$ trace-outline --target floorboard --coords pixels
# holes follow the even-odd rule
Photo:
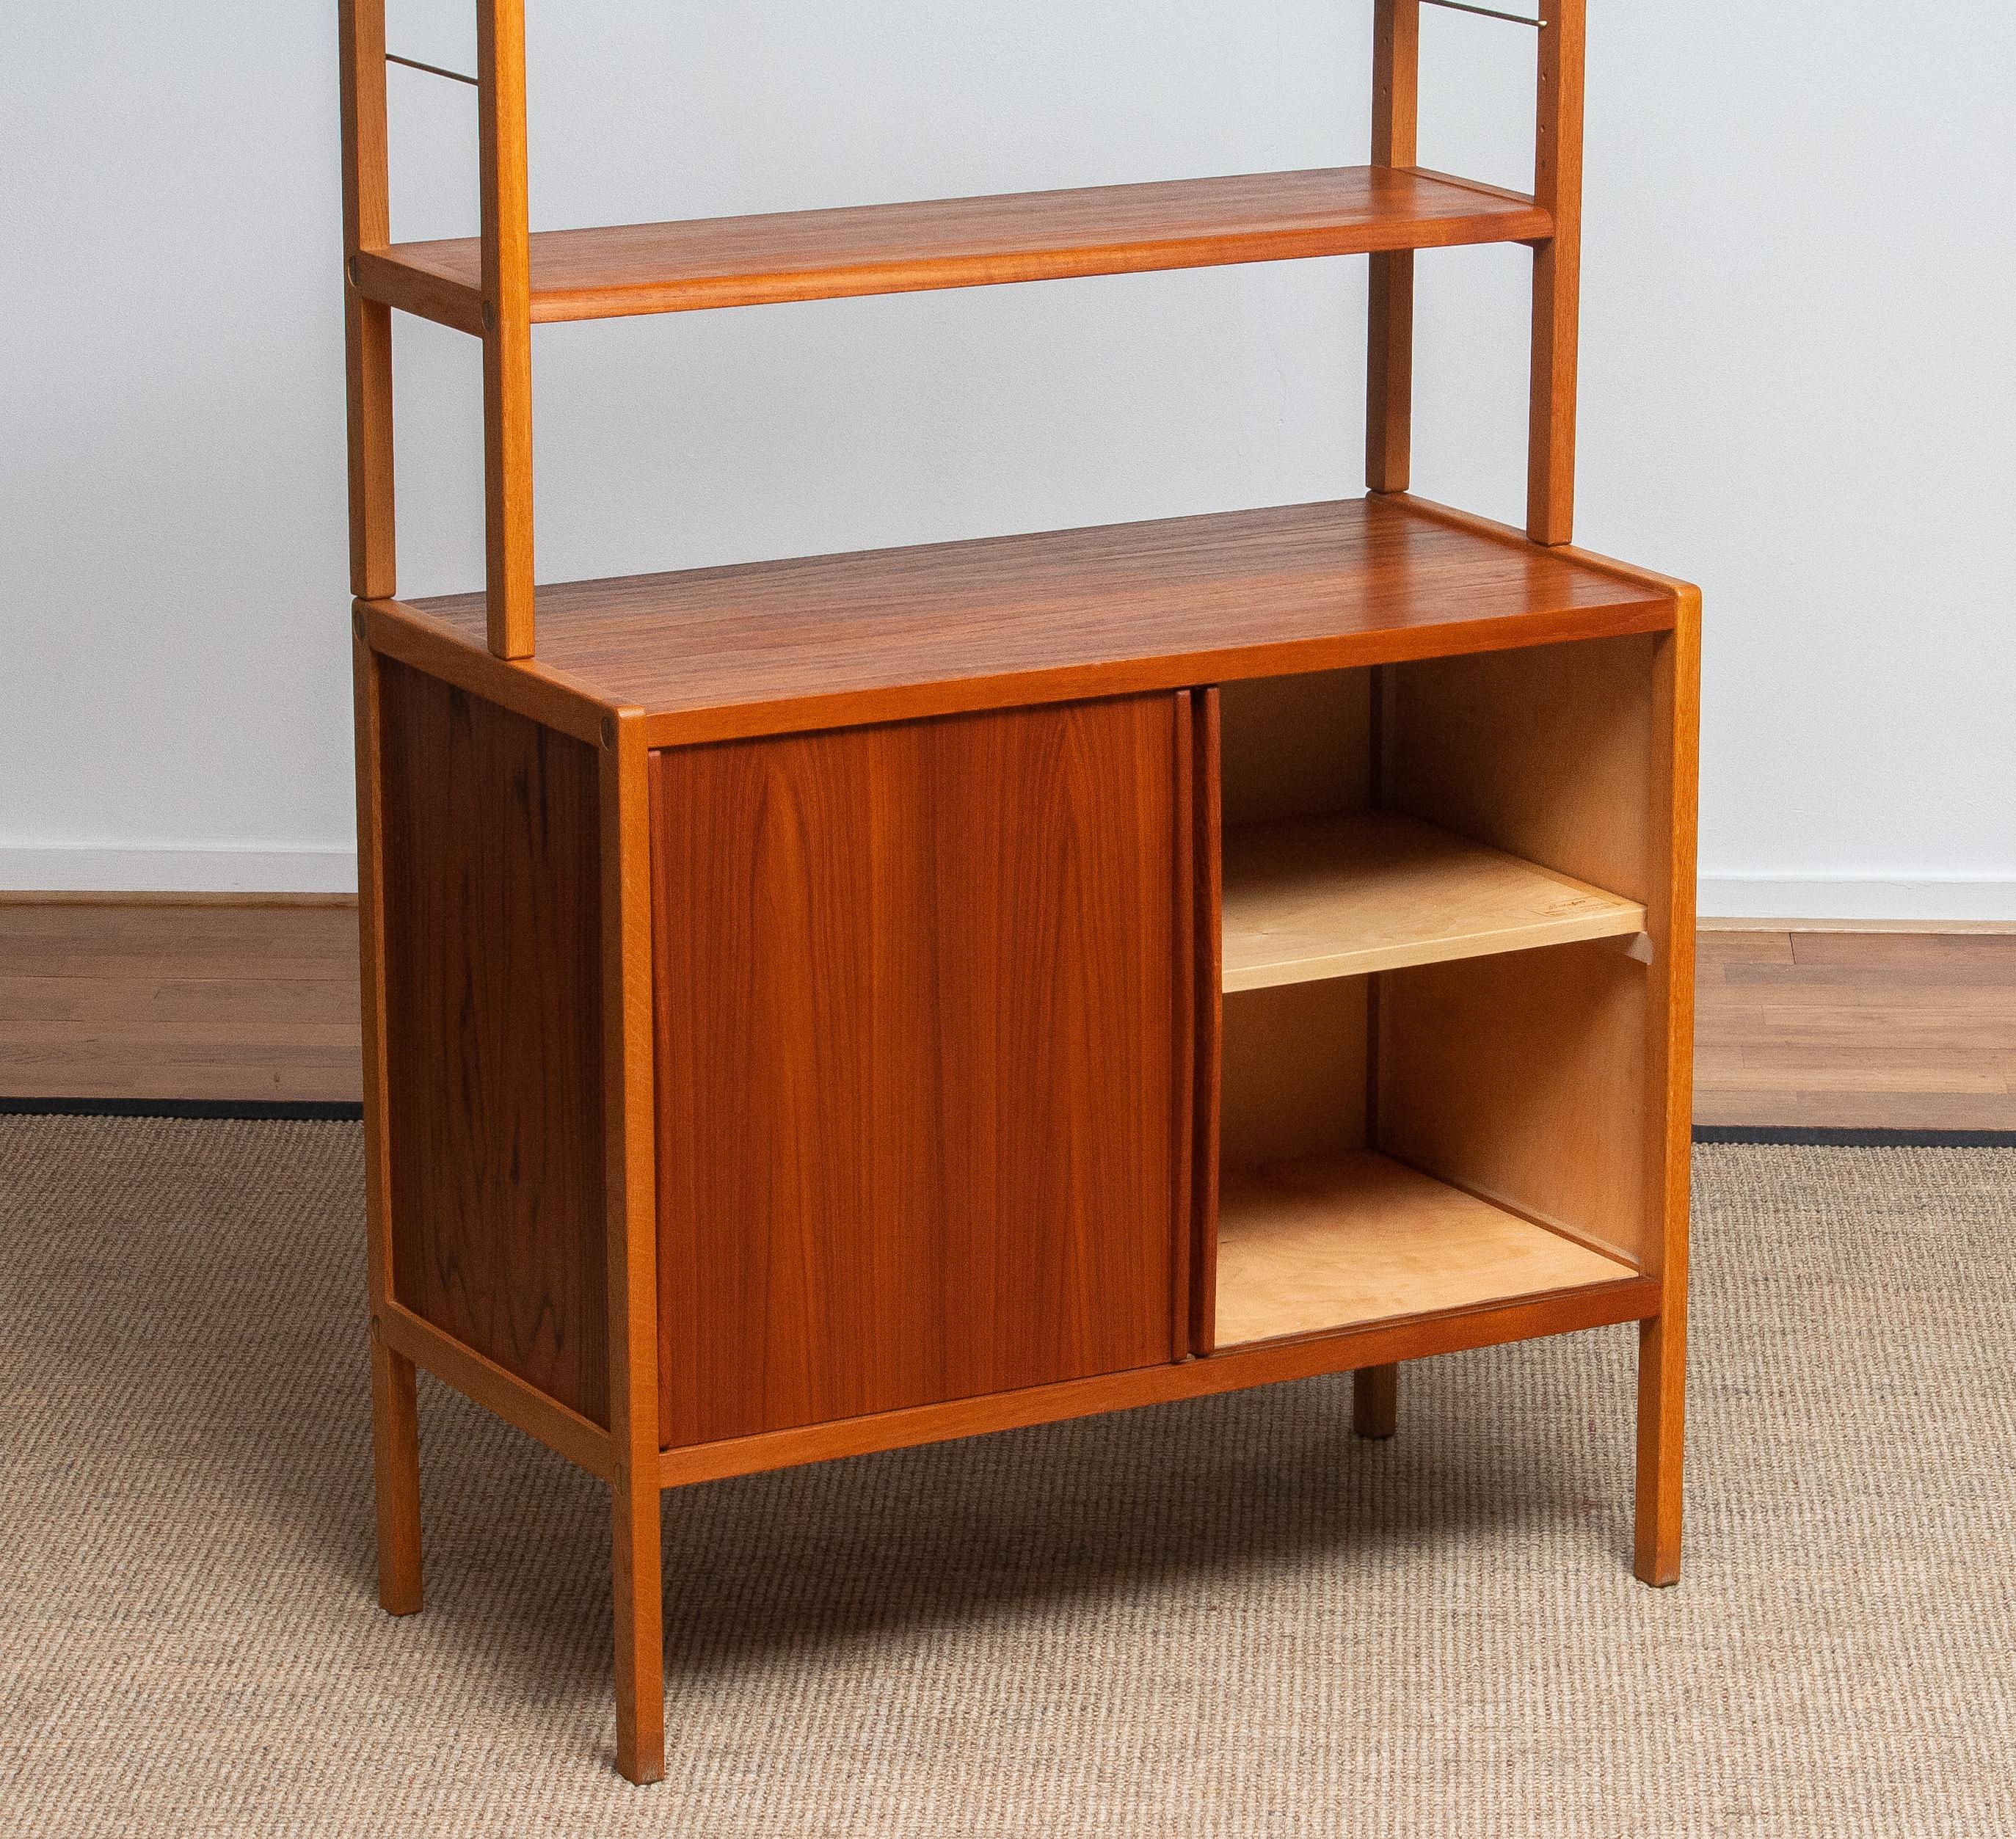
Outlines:
[[[1699,936],[1695,1121],[1704,1125],[1848,1128],[2010,1130],[2016,1125],[2016,931],[1979,934],[1704,930]]]
[[[319,900],[272,904],[0,902],[0,1097],[355,1103],[361,1092],[355,905]]]

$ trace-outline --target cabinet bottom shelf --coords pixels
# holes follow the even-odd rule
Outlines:
[[[1220,1196],[1215,1339],[1218,1349],[1615,1282],[1639,1276],[1635,1268],[1373,1152],[1363,1152],[1225,1173]]]

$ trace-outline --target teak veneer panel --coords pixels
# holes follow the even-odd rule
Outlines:
[[[1419,171],[1349,167],[539,232],[531,236],[531,320],[553,322],[1541,238],[1550,233],[1551,217],[1528,197]],[[480,241],[470,238],[395,245],[360,257],[358,285],[370,297],[470,330],[480,323]]]
[[[1364,498],[542,587],[538,593],[539,664],[600,700],[643,707],[653,746],[1076,699],[1669,628],[1676,615],[1673,589],[1621,566],[1535,546],[1515,533],[1410,499]],[[470,648],[484,644],[484,597],[463,596],[406,603],[400,610]]]
[[[1227,1171],[1223,1178],[1219,1231],[1216,1344],[1221,1348],[1635,1279],[1636,1269],[1369,1150],[1262,1169]]]
[[[390,1197],[394,1298],[416,1315],[593,1423],[607,1423],[599,761],[593,748],[389,660],[381,660],[383,857]]]
[[[1228,992],[1638,932],[1645,924],[1643,906],[1429,825],[1385,812],[1368,812],[1326,820],[1298,820],[1229,830],[1224,843],[1223,980]]]
[[[653,758],[662,1422],[668,1447],[836,1420],[1167,1362],[1181,1354],[1175,1250],[1188,1236],[1188,1199],[1180,1151],[1179,1006],[1191,973],[1177,952],[1179,722],[1190,718],[1183,698],[1159,696],[660,752]]]

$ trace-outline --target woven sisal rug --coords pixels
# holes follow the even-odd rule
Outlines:
[[[703,1487],[668,1498],[668,1780],[635,1790],[612,1772],[604,1495],[555,1457],[423,1380],[427,1610],[396,1624],[373,1600],[358,1128],[350,1125],[0,1118],[0,1834],[71,1834],[991,1836],[2016,1834],[2016,1150],[1712,1148],[1700,1150],[1687,1570],[1677,1590],[1651,1592],[1629,1575],[1631,1331],[1611,1330],[1404,1369],[1400,1437],[1375,1446],[1350,1438],[1348,1380],[1327,1380]]]

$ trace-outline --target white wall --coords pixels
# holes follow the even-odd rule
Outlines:
[[[2016,495],[2014,10],[1995,3],[1592,0],[1580,540],[1701,582],[1708,596],[1702,860],[1706,909],[1828,916],[2016,917],[2016,574],[2005,559]],[[329,888],[352,876],[333,10],[326,0],[215,0],[201,8],[0,0],[0,886]],[[547,579],[1301,500],[1359,488],[1363,265],[1330,261],[546,329],[537,338],[539,572]],[[1031,0],[974,9],[941,0],[531,1],[535,224],[621,221],[1337,163],[1363,158],[1369,0]],[[1425,257],[1417,486],[1476,510],[1517,517],[1522,477],[1525,257],[1497,249]],[[473,585],[481,557],[476,349],[458,335],[409,322],[398,332],[402,592]],[[1532,34],[1438,13],[1428,20],[1424,160],[1510,183],[1528,176]],[[472,92],[394,72],[395,235],[452,234],[473,225]],[[394,47],[468,68],[467,0],[392,0]]]

